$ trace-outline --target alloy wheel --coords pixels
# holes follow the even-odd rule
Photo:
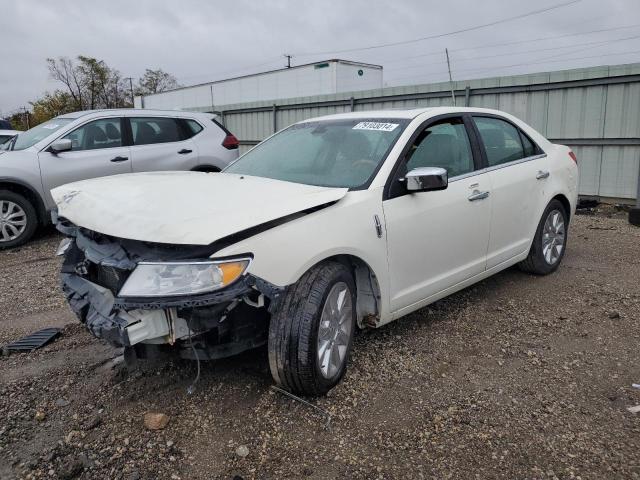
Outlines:
[[[561,256],[564,247],[565,237],[565,224],[563,215],[559,210],[555,209],[550,211],[545,221],[542,234],[542,251],[545,261],[550,265],[555,265]]]
[[[346,359],[353,328],[353,313],[352,296],[348,285],[344,282],[337,282],[331,289],[325,300],[320,320],[317,344],[317,357],[320,370],[324,378],[331,379],[341,370]]]
[[[27,227],[27,216],[23,208],[18,204],[8,200],[0,200],[0,243],[12,241],[22,235]]]

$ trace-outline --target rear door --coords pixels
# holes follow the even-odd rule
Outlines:
[[[132,141],[131,152],[134,172],[173,170],[190,170],[197,165],[198,154],[196,145],[190,137],[192,136],[181,119],[169,117],[152,116],[146,117],[128,117]]]
[[[391,179],[389,191],[383,205],[387,233],[391,296],[391,309],[398,316],[403,314],[402,309],[411,310],[419,303],[484,271],[491,216],[491,188],[489,175],[480,171],[480,152],[471,141],[473,130],[470,118],[465,119],[460,115],[437,119],[419,128],[404,154],[397,171]],[[447,170],[450,182],[445,190],[409,193],[401,180],[406,172],[418,167],[441,167]]]
[[[487,269],[492,268],[528,250],[539,220],[538,216],[545,198],[545,189],[546,179],[549,175],[548,158],[526,134],[514,124],[504,118],[496,116],[474,115],[473,117],[491,179],[493,203],[491,230],[487,255]]]
[[[124,146],[122,131],[124,123],[123,119],[118,117],[110,117],[89,121],[60,138],[72,140],[72,150],[55,154],[44,150],[38,153],[44,191],[48,197],[46,204],[51,204],[50,190],[60,185],[86,179],[132,172],[131,165],[129,147]]]

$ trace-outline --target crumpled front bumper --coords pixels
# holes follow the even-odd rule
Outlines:
[[[146,338],[153,343],[173,343],[180,337],[177,332],[199,335],[217,326],[228,312],[224,309],[236,305],[249,297],[262,294],[274,304],[282,290],[248,273],[226,288],[205,294],[155,298],[125,298],[117,296],[119,289],[139,261],[158,260],[158,252],[150,248],[148,255],[142,245],[131,246],[123,242],[127,249],[116,239],[111,238],[98,240],[90,238],[90,233],[84,232],[74,226],[58,224],[58,229],[71,237],[71,243],[66,251],[60,277],[62,289],[71,308],[94,336],[105,340],[117,347],[129,347],[140,341],[141,322],[162,322],[165,329],[149,329],[160,333],[164,338]],[[188,325],[183,318],[177,318],[176,312],[186,312],[196,319]],[[239,331],[253,333],[244,325],[239,325]],[[185,255],[184,251],[176,249],[176,256]],[[164,260],[170,260],[163,251]],[[164,335],[167,327],[170,334]],[[257,343],[254,338],[249,344]],[[234,338],[239,337],[233,330]]]

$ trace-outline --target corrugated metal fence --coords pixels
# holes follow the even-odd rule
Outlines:
[[[511,113],[530,124],[553,142],[570,145],[578,155],[580,170],[580,194],[589,197],[624,199],[636,199],[640,164],[640,64],[632,64],[453,82],[457,105],[493,108]],[[276,103],[262,102],[216,107],[225,124],[241,141],[241,148],[245,151],[274,132],[296,122],[312,117],[343,112],[396,108],[408,108],[452,105],[450,85],[445,83],[401,87],[390,87],[378,90],[281,100]],[[203,111],[212,109],[203,106]]]

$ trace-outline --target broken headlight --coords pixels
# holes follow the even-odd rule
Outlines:
[[[120,297],[149,297],[191,295],[205,293],[228,286],[238,279],[246,270],[250,262],[250,258],[244,258],[224,261],[170,262],[140,262],[128,278],[119,293]]]

